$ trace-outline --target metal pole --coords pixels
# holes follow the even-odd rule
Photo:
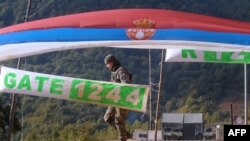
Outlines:
[[[25,21],[26,23],[29,19],[29,13],[31,5],[32,0],[28,0],[27,9],[26,10]]]
[[[230,107],[230,113],[231,125],[233,125],[233,107],[231,102]]]
[[[149,130],[152,130],[152,88],[150,88],[149,99]],[[149,57],[149,84],[151,87],[151,49],[149,49],[149,55],[148,53]]]
[[[15,93],[12,94],[12,99],[10,111],[9,122],[9,127],[7,141],[11,141],[11,138],[13,130],[14,119],[15,115],[16,107],[16,97],[17,97]],[[28,20],[30,7],[31,5],[31,0],[28,0],[27,8],[25,18],[25,22],[29,21]],[[19,69],[20,65],[21,58],[18,58],[17,69]]]
[[[155,125],[155,137],[154,141],[157,141],[157,137],[158,123],[159,108],[160,95],[161,93],[162,80],[162,76],[163,62],[164,53],[163,52],[163,48],[162,51],[161,58],[160,69],[160,73],[159,84],[159,88],[157,100],[156,112]]]
[[[13,129],[14,120],[16,108],[16,95],[14,92],[12,95],[12,99],[10,111],[9,122],[9,127],[7,141],[11,141],[12,132],[14,131],[12,131]],[[19,68],[20,64],[20,58],[18,59],[17,68]]]
[[[247,94],[247,66],[245,62],[244,64],[244,124],[247,125],[248,123],[248,104],[247,97],[248,99]]]

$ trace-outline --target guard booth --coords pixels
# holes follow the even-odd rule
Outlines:
[[[202,139],[203,137],[203,114],[201,113],[186,113],[185,115],[184,113],[184,117],[183,132],[183,138],[190,140],[198,139]]]
[[[165,140],[174,139],[191,140],[202,139],[203,127],[203,114],[201,113],[163,113],[162,118],[162,125],[163,139]],[[173,131],[176,129],[180,129],[180,132],[182,133],[177,133]]]

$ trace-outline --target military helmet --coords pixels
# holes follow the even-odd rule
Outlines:
[[[106,64],[110,62],[118,62],[116,58],[116,57],[111,54],[109,54],[105,57],[104,62]]]

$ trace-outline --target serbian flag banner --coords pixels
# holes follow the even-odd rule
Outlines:
[[[220,18],[191,13],[170,10],[156,9],[116,9],[114,10],[109,10],[80,13],[55,17],[22,23],[0,29],[0,61],[4,61],[21,57],[41,54],[50,52],[82,48],[105,47],[134,48],[139,49],[186,49],[203,50],[226,51],[250,51],[250,23],[239,21]]]

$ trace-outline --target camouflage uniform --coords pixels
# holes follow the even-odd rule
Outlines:
[[[125,125],[125,119],[126,119],[128,115],[128,110],[115,107],[113,107],[109,106],[106,111],[105,116],[104,114],[104,119],[107,124],[117,129],[120,141],[126,141],[127,139],[127,133]],[[120,66],[120,63],[116,60],[114,61],[116,61],[111,71],[111,80],[112,82],[123,83],[131,83],[131,76],[129,72],[127,70]]]

